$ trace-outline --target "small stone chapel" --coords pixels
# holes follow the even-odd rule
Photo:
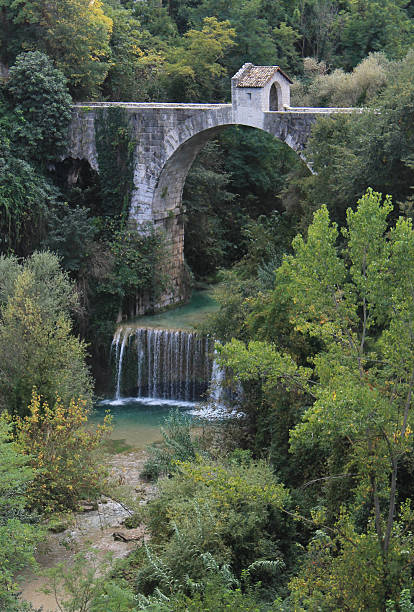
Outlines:
[[[291,79],[283,72],[279,66],[256,66],[251,63],[245,63],[232,79],[232,104],[236,107],[238,112],[254,108],[263,112],[274,111],[283,111],[290,106],[290,87],[292,83]]]

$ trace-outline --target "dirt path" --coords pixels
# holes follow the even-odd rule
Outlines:
[[[49,534],[46,540],[39,548],[36,558],[42,569],[54,567],[58,563],[70,564],[75,553],[92,548],[96,555],[98,560],[110,552],[114,558],[121,558],[127,556],[137,545],[137,541],[126,542],[114,539],[113,532],[129,533],[121,522],[130,515],[129,505],[144,504],[155,495],[156,488],[151,484],[141,480],[139,476],[146,458],[146,451],[139,450],[111,456],[109,462],[114,483],[114,489],[117,493],[116,498],[121,494],[123,502],[108,498],[103,498],[96,510],[74,514],[73,522],[68,529],[58,534]],[[36,609],[43,605],[44,612],[58,612],[59,608],[53,595],[47,595],[38,591],[48,583],[45,578],[30,574],[21,580],[22,598],[32,603]],[[138,530],[133,534],[141,539],[146,539],[145,529]]]

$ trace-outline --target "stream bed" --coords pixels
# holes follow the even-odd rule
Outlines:
[[[38,549],[36,559],[42,570],[53,567],[62,562],[66,568],[70,566],[76,553],[81,552],[94,557],[98,567],[110,552],[113,559],[123,558],[141,542],[148,539],[144,527],[136,539],[126,542],[113,537],[114,532],[125,532],[122,522],[131,513],[123,505],[109,498],[103,498],[94,510],[75,513],[68,524],[68,528],[61,533],[49,533]],[[140,479],[140,473],[146,460],[146,451],[133,451],[114,455],[107,459],[115,485],[123,488],[129,495],[134,504],[143,505],[156,494],[156,486]],[[36,609],[43,605],[43,612],[60,612],[54,595],[42,593],[41,589],[48,585],[47,578],[28,572],[20,578],[22,599],[31,602]]]

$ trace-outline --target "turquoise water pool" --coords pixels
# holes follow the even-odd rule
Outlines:
[[[166,418],[173,408],[178,408],[193,419],[192,411],[198,409],[196,404],[157,400],[136,400],[132,398],[127,398],[116,401],[109,400],[102,402],[95,407],[89,419],[92,426],[102,423],[107,411],[112,415],[112,422],[113,428],[109,438],[116,448],[130,447],[142,449],[147,445],[162,440],[161,428]]]
[[[157,314],[136,318],[135,323],[144,327],[156,327],[166,329],[185,329],[194,330],[199,324],[203,323],[208,315],[219,310],[219,304],[213,299],[211,290],[200,290],[198,291],[193,291],[191,299],[186,305]]]

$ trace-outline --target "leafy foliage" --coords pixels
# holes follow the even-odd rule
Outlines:
[[[68,278],[60,269],[58,259],[50,253],[35,253],[22,267],[15,259],[8,261],[3,258],[0,262],[0,270],[6,282],[5,286],[11,293],[4,296],[4,302],[1,309],[0,328],[0,382],[2,407],[19,414],[24,414],[30,401],[33,385],[49,401],[54,401],[55,393],[59,394],[63,401],[68,403],[72,397],[84,397],[89,404],[91,400],[91,380],[85,364],[86,350],[84,343],[73,335],[69,315],[70,309],[76,305],[76,297]]]
[[[91,550],[87,554],[79,553],[74,555],[73,562],[70,567],[60,563],[45,572],[48,579],[48,585],[42,590],[48,594],[53,594],[61,610],[65,612],[99,612],[104,608],[116,612],[123,612],[136,611],[136,598],[125,581],[102,580],[102,576],[111,570],[111,556],[104,559],[98,558],[95,551]]]
[[[177,590],[189,590],[188,576],[196,582],[205,581],[206,562],[211,562],[215,573],[226,572],[225,565],[237,578],[243,568],[260,559],[290,561],[289,545],[285,537],[286,529],[290,528],[280,511],[284,506],[289,504],[289,495],[283,486],[278,483],[265,463],[246,463],[230,462],[222,464],[199,459],[195,462],[177,462],[178,472],[173,478],[159,481],[160,495],[148,505],[148,524],[152,532],[158,553],[148,547],[147,560],[137,575],[138,588],[146,593],[151,592],[157,586],[168,596]]]
[[[165,476],[175,471],[177,466],[177,461],[191,461],[195,459],[197,452],[197,441],[192,439],[191,423],[187,416],[182,414],[178,409],[173,411],[166,417],[164,425],[161,429],[163,440],[160,446],[156,446],[148,447],[149,456],[145,463],[141,476],[151,480],[155,480],[160,476]]]
[[[45,233],[46,221],[50,208],[55,205],[57,192],[47,179],[38,173],[31,163],[15,156],[11,148],[9,139],[6,135],[6,129],[0,126],[0,225],[1,229],[0,246],[0,252],[5,253],[17,252],[28,256],[38,245]]]
[[[47,249],[57,254],[60,258],[62,267],[66,270],[73,272],[79,270],[85,262],[89,254],[92,244],[94,238],[97,233],[97,229],[90,217],[88,209],[79,207],[71,208],[66,204],[62,204],[49,212],[47,219],[47,233],[42,246]]]
[[[88,408],[85,401],[72,399],[66,406],[58,396],[53,408],[43,401],[34,388],[27,417],[16,419],[16,438],[23,452],[30,456],[30,462],[34,472],[34,478],[27,490],[27,502],[30,507],[49,514],[57,511],[74,510],[81,499],[95,498],[101,489],[104,469],[99,466],[96,452],[102,440],[109,430],[110,416],[106,417],[102,425],[98,425],[95,431],[87,427]]]
[[[5,610],[13,610],[17,603],[17,598],[19,587],[15,577],[16,573],[35,563],[34,556],[36,545],[43,535],[42,530],[38,525],[30,524],[31,518],[25,510],[26,500],[26,489],[33,477],[33,472],[27,464],[27,458],[22,455],[20,449],[16,444],[11,442],[10,428],[3,415],[0,420],[0,607]]]
[[[51,4],[41,0],[17,2],[5,0],[3,4],[4,21],[17,35],[22,48],[36,48],[44,52],[55,61],[56,65],[67,76],[72,94],[79,97],[96,94],[107,73],[109,54],[109,42],[113,21],[102,11],[102,2],[98,1],[91,3],[86,0],[65,0]],[[12,50],[7,47],[3,51],[7,58]]]
[[[392,209],[389,197],[382,203],[380,194],[368,190],[354,213],[350,208],[347,213],[348,227],[342,233],[346,242],[340,251],[337,246],[338,232],[336,224],[331,224],[327,209],[323,206],[315,215],[306,240],[298,235],[293,242],[294,255],[286,257],[276,276],[276,288],[281,281],[291,303],[296,330],[318,340],[320,347],[312,361],[313,371],[298,365],[294,358],[270,344],[254,341],[246,347],[239,341],[234,341],[220,348],[224,363],[240,381],[260,380],[265,394],[281,386],[287,390],[297,388],[312,397],[312,404],[305,411],[301,422],[291,431],[291,450],[296,454],[307,453],[308,460],[317,448],[331,460],[326,478],[351,478],[348,505],[356,522],[362,514],[373,517],[372,538],[382,563],[380,574],[388,590],[402,588],[393,577],[392,551],[398,544],[398,528],[395,523],[398,468],[402,458],[411,454],[411,428],[410,423],[412,371],[411,338],[412,297],[406,288],[412,283],[410,262],[414,234],[410,221],[401,217],[387,235],[387,218]],[[340,446],[343,450],[342,460],[332,459]],[[380,597],[383,602],[390,591],[384,591]],[[277,288],[273,300],[279,300]]]
[[[43,163],[55,160],[57,156],[65,148],[68,127],[71,116],[71,98],[68,93],[66,80],[62,73],[54,67],[50,59],[38,50],[19,55],[10,70],[10,75],[6,85],[6,92],[11,98],[17,116],[21,115],[25,120],[20,125],[16,125],[14,132],[14,145],[24,150],[30,142],[30,157],[42,160]]]
[[[172,419],[162,447],[155,451],[147,472],[173,475],[160,483],[161,492],[144,513],[152,529],[152,545],[136,553],[125,582],[118,577],[105,580],[77,559],[72,573],[59,567],[52,578],[68,587],[72,598],[61,605],[69,609],[206,609],[411,609],[413,460],[411,424],[413,231],[408,217],[412,216],[413,120],[413,41],[413,4],[397,0],[249,0],[89,1],[1,0],[0,70],[6,81],[0,88],[0,252],[26,257],[42,244],[55,251],[75,279],[82,298],[82,313],[71,284],[50,253],[38,254],[21,263],[15,256],[0,257],[0,406],[21,414],[19,437],[36,473],[31,473],[0,425],[0,608],[17,609],[13,573],[31,560],[36,538],[24,506],[30,491],[30,503],[38,508],[75,507],[78,497],[97,491],[92,455],[99,436],[83,430],[92,386],[85,364],[86,346],[73,336],[70,314],[80,313],[80,329],[94,341],[94,357],[103,360],[114,317],[134,312],[142,294],[158,295],[168,284],[159,272],[163,256],[162,237],[149,230],[139,236],[124,225],[133,184],[132,162],[135,146],[123,110],[103,111],[96,124],[100,179],[82,162],[64,162],[78,182],[68,187],[64,170],[56,188],[49,170],[63,152],[71,104],[66,84],[75,98],[144,101],[220,102],[229,99],[229,78],[245,61],[280,65],[297,79],[295,97],[299,104],[369,106],[372,111],[318,122],[306,153],[316,173],[310,176],[291,151],[257,131],[233,127],[207,148],[193,168],[186,186],[188,260],[198,278],[212,277],[218,268],[242,260],[233,270],[220,273],[221,285],[215,290],[222,307],[207,325],[215,336],[228,343],[221,350],[229,385],[242,380],[245,418],[220,432],[233,438],[221,450],[239,443],[248,449],[219,462],[198,457],[188,426]],[[266,458],[291,488],[296,511],[267,464],[240,460],[250,454]],[[278,593],[283,597],[296,557],[301,556],[286,602],[269,603]],[[304,233],[289,249],[291,237],[299,227]],[[392,196],[384,201],[367,186]],[[24,418],[34,384],[38,389]],[[361,197],[356,213],[347,209]],[[347,226],[341,234],[332,220]]]
[[[374,611],[383,608],[389,592],[398,597],[401,591],[400,606],[402,611],[407,606],[411,605],[408,587],[410,582],[403,568],[410,561],[412,546],[410,531],[413,517],[411,509],[406,508],[401,522],[395,526],[392,547],[387,560],[388,568],[384,568],[384,560],[381,555],[373,525],[369,525],[366,533],[360,534],[356,532],[348,516],[342,515],[336,527],[339,531],[334,535],[329,535],[323,530],[318,530],[309,544],[298,575],[291,582],[290,586],[292,590],[291,602],[299,611],[311,609],[331,610],[339,607],[344,610],[352,610],[361,609]],[[359,578],[356,582],[354,578],[357,572]]]
[[[98,160],[100,171],[100,192],[102,200],[100,214],[104,216],[127,218],[129,202],[133,184],[133,168],[132,163],[134,148],[134,142],[131,138],[127,114],[123,108],[98,109],[96,123],[96,141]]]
[[[315,174],[299,180],[300,186],[299,195],[307,204],[300,203],[300,209],[305,215],[305,209],[317,210],[321,202],[326,203],[332,216],[338,223],[344,224],[346,209],[359,199],[369,186],[378,191],[392,195],[398,210],[410,212],[411,188],[413,181],[411,162],[413,147],[411,127],[413,102],[413,90],[414,56],[410,51],[402,61],[391,65],[382,75],[387,75],[387,85],[377,88],[377,96],[371,99],[371,107],[363,113],[317,121],[307,148],[307,154],[313,161]],[[355,94],[361,88],[355,87]],[[358,79],[350,76],[350,81]],[[341,91],[338,87],[336,91],[341,95]]]
[[[215,98],[215,87],[218,79],[225,73],[225,69],[219,62],[225,54],[228,48],[232,46],[235,33],[228,20],[220,21],[214,16],[204,18],[201,30],[191,29],[185,33],[182,44],[175,49],[171,49],[168,58],[163,67],[163,77],[168,99],[195,101],[202,99],[211,100]]]

